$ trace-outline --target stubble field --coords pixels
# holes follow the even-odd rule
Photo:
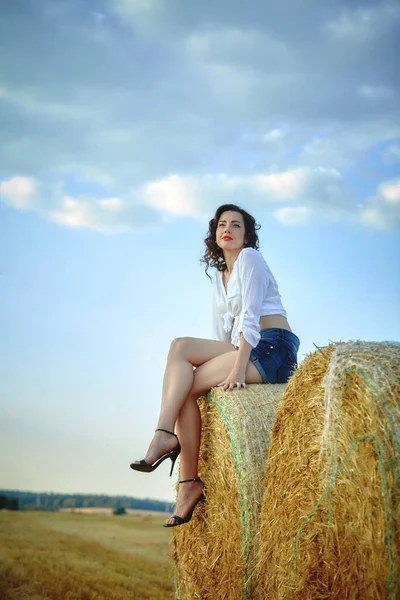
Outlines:
[[[82,513],[23,511],[18,512],[0,511],[0,600],[16,600],[28,598],[38,600],[168,600],[173,598],[173,567],[168,555],[169,532],[160,526],[166,517],[158,514],[113,516],[109,514],[86,514]]]

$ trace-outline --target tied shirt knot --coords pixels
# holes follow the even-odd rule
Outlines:
[[[223,326],[226,333],[230,333],[232,329],[233,325],[234,319],[233,315],[228,311],[222,315],[223,322]]]

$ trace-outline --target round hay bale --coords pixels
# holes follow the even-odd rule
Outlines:
[[[394,599],[399,597],[399,532],[400,416],[400,347],[394,343],[349,342],[329,346],[307,357],[290,381],[278,409],[270,443],[261,516],[259,553],[254,577],[256,582],[254,598],[258,600],[357,599]]]
[[[202,437],[199,464],[199,474],[205,485],[206,502],[198,505],[189,524],[172,529],[172,555],[175,565],[177,597],[183,600],[212,600],[252,598],[252,587],[251,574],[254,567],[258,537],[266,454],[278,402],[285,388],[283,384],[249,385],[244,391],[224,392],[219,388],[214,388],[206,397],[198,400],[202,416]]]

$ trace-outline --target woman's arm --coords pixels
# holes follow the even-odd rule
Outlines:
[[[266,264],[259,252],[254,249],[243,249],[240,258],[239,271],[241,287],[242,301],[242,309],[239,317],[238,330],[240,334],[239,341],[239,347],[234,367],[226,379],[218,385],[225,387],[224,390],[231,390],[236,387],[239,389],[246,386],[245,379],[248,362],[252,348],[256,347],[260,339],[259,326],[262,302],[268,285],[268,269]]]
[[[267,291],[269,280],[268,268],[264,260],[258,251],[252,248],[242,250],[240,257],[239,272],[241,285],[242,307],[238,324],[238,333],[243,334],[240,338],[240,345],[242,342],[242,336],[254,349],[260,340],[260,329],[259,325],[263,300]]]

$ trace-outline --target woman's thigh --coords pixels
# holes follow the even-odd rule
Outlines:
[[[221,355],[235,351],[235,347],[231,343],[213,340],[209,340],[200,338],[186,337],[176,338],[171,344],[169,355],[171,359],[177,358],[186,360],[196,367],[198,367],[209,360]]]
[[[191,396],[197,397],[224,381],[231,371],[235,363],[237,355],[235,352],[229,352],[224,354],[214,357],[195,369],[194,374],[194,381],[190,393]],[[246,383],[262,383],[262,379],[260,374],[256,367],[249,361],[246,371]]]

